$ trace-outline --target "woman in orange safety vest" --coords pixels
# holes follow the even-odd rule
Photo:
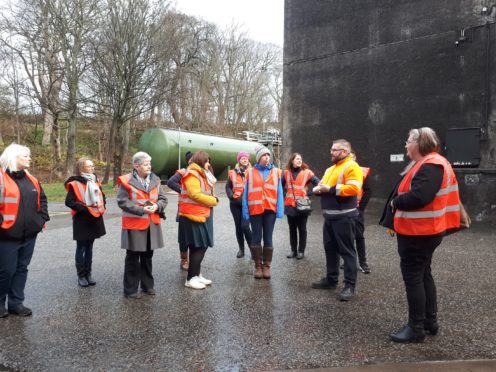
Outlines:
[[[389,335],[394,342],[424,342],[425,332],[435,335],[438,331],[436,287],[431,272],[431,262],[434,251],[441,243],[446,230],[460,226],[460,218],[458,183],[454,172],[448,161],[438,153],[440,149],[440,142],[435,132],[430,128],[411,129],[405,148],[408,156],[412,161],[388,204],[394,214],[393,228],[397,235],[398,248],[401,270],[406,290],[409,318],[407,325],[400,330]]]
[[[242,205],[243,219],[250,222],[252,230],[252,244],[250,248],[255,265],[254,275],[255,279],[271,279],[271,274],[270,269],[273,253],[273,239],[272,239],[276,218],[282,218],[284,214],[284,205],[283,192],[281,180],[281,171],[270,162],[271,158],[271,154],[269,149],[263,146],[256,149],[256,158],[257,162],[247,173]]]
[[[250,155],[244,151],[240,151],[237,156],[237,163],[234,169],[229,170],[228,179],[226,183],[225,190],[230,202],[230,209],[235,225],[235,231],[239,249],[237,254],[237,258],[241,258],[244,257],[245,248],[244,243],[244,238],[249,246],[251,245],[252,233],[248,221],[243,220],[242,213],[242,196],[244,191],[246,174],[247,171],[251,166],[249,159]]]
[[[199,151],[192,156],[190,163],[184,176],[181,180],[181,193],[179,197],[179,220],[178,241],[180,245],[189,247],[189,265],[187,279],[185,283],[186,287],[194,289],[203,289],[208,285],[212,284],[212,280],[204,278],[201,272],[201,264],[208,247],[213,247],[213,207],[218,204],[218,199],[214,194],[214,187],[216,180],[211,169],[209,155],[203,151]]]
[[[5,148],[0,157],[0,269],[0,319],[11,314],[22,316],[28,316],[32,314],[32,310],[24,306],[24,290],[27,279],[28,267],[32,257],[37,236],[41,232],[46,221],[50,219],[48,214],[47,199],[38,180],[27,171],[31,163],[30,151],[27,147],[16,144],[11,144]]]
[[[122,211],[122,222],[121,247],[126,250],[124,273],[124,294],[125,298],[140,299],[142,294],[138,292],[139,286],[145,295],[155,295],[154,280],[152,273],[152,260],[154,250],[164,246],[163,236],[160,224],[160,218],[165,218],[165,208],[167,204],[167,199],[160,186],[160,178],[151,172],[151,158],[146,152],[137,152],[132,158],[133,169],[132,173],[120,176],[117,182],[120,187],[117,194],[117,202]]]
[[[301,154],[297,153],[293,153],[289,160],[283,173],[282,183],[285,194],[284,205],[284,210],[287,217],[289,227],[291,252],[286,256],[289,258],[303,259],[306,246],[307,235],[307,231],[306,227],[309,214],[300,212],[296,209],[296,199],[307,197],[308,187],[310,183],[317,187],[320,181],[309,168],[307,164],[303,162]],[[299,235],[299,245],[298,242],[298,233]]]
[[[76,164],[76,175],[70,177],[65,181],[65,185],[67,192],[65,203],[67,207],[71,208],[71,212],[73,220],[73,239],[76,240],[76,246],[75,261],[78,279],[78,286],[85,287],[96,285],[95,281],[92,277],[92,268],[93,246],[95,240],[106,234],[103,218],[105,211],[105,196],[94,172],[94,164],[90,159],[83,157],[78,160]]]

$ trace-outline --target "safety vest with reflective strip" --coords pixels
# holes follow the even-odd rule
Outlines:
[[[330,209],[323,207],[322,211],[324,215],[335,216],[340,216],[348,214],[352,214],[356,209],[357,201],[357,196],[348,196],[344,197],[350,201],[348,202],[342,202],[341,204],[345,203],[350,208]],[[328,186],[334,186],[343,185],[343,181],[345,176],[345,172],[351,165],[358,166],[358,164],[354,161],[347,161],[342,167],[335,184]],[[345,185],[353,185],[358,186],[361,190],[362,182],[353,179],[345,180]],[[341,189],[336,187],[336,196],[339,197],[341,196]],[[331,168],[326,169],[326,174]],[[337,167],[335,164],[333,172]],[[324,203],[324,197],[321,202]]]
[[[181,168],[181,169],[176,170],[176,173],[182,174],[181,175],[183,178],[184,176],[185,175],[187,170],[185,168]]]
[[[84,203],[84,196],[86,192],[88,184],[74,180],[66,184],[66,189],[68,192],[71,185],[74,191],[77,201],[85,207],[86,207],[90,214],[97,218],[101,216],[105,213],[104,201],[103,200],[103,195],[100,189],[101,183],[97,182],[98,188],[99,186],[98,193],[100,201],[96,206],[89,206]],[[74,218],[74,216],[77,212],[71,208],[71,214]]]
[[[194,200],[190,197],[188,193],[185,185],[185,181],[186,177],[190,175],[198,179],[200,183],[201,192],[204,194],[211,194],[211,189],[208,183],[204,177],[197,171],[192,169],[188,169],[185,174],[181,180],[181,191],[178,202],[180,215],[191,215],[208,218],[210,215],[211,208]]]
[[[0,227],[6,230],[10,228],[14,225],[17,218],[20,199],[20,193],[17,183],[0,167],[0,214],[3,218],[3,221]],[[36,188],[37,192],[37,204],[38,212],[40,209],[40,186],[38,180],[30,174],[26,172],[26,176]]]
[[[306,197],[307,193],[307,185],[310,180],[314,175],[312,171],[308,169],[300,171],[295,179],[292,178],[292,171],[284,170],[285,183],[287,191],[284,201],[284,206],[289,206],[296,207],[295,196],[297,200],[298,199]]]
[[[460,224],[460,203],[457,179],[451,166],[445,158],[436,153],[430,153],[414,165],[402,180],[398,188],[398,195],[406,193],[410,191],[413,178],[422,165],[427,164],[437,164],[443,166],[444,172],[443,178],[440,190],[436,194],[434,200],[422,208],[409,211],[396,210],[394,218],[394,227],[396,232],[400,234],[413,236],[418,235],[435,235],[443,232],[451,228],[457,228]]]
[[[243,194],[245,185],[242,175],[234,170],[229,170],[229,179],[230,179],[232,183],[233,199],[235,199],[239,198]]]
[[[130,184],[129,182],[133,176],[132,173],[118,177],[118,184],[122,185],[129,193],[129,198],[134,204],[136,206],[144,207],[147,201],[157,203],[159,191],[159,184],[147,192],[137,188]],[[144,230],[148,229],[151,220],[154,224],[158,225],[160,221],[160,217],[157,213],[138,215],[127,212],[123,210],[122,221],[122,228],[130,230]]]
[[[363,180],[362,185],[364,184],[365,180],[370,173],[370,168],[366,167],[361,167],[362,172],[363,176]],[[357,207],[361,206],[360,205],[360,202],[363,196],[363,188],[361,188],[357,196]]]
[[[264,182],[262,175],[256,168],[250,168],[247,172],[248,194],[247,196],[248,200],[249,215],[258,215],[264,213],[265,210],[270,210],[276,212],[278,184],[281,176],[281,170],[277,168],[272,168]]]

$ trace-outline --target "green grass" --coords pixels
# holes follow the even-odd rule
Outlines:
[[[67,193],[63,183],[51,183],[49,184],[42,184],[42,187],[49,201],[64,201]],[[115,196],[116,192],[111,184],[103,184],[102,189],[106,197]]]

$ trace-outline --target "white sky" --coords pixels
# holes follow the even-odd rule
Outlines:
[[[273,43],[282,47],[283,45],[284,0],[177,0],[173,1],[176,9],[186,14],[200,17],[207,21],[218,24],[222,29],[234,23],[239,25],[247,32],[249,37],[257,41],[269,43]]]

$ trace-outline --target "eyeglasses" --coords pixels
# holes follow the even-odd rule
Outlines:
[[[330,152],[335,152],[344,151],[347,149],[330,149]]]
[[[407,140],[405,143],[405,145],[414,144],[418,142],[414,141],[411,141]]]

